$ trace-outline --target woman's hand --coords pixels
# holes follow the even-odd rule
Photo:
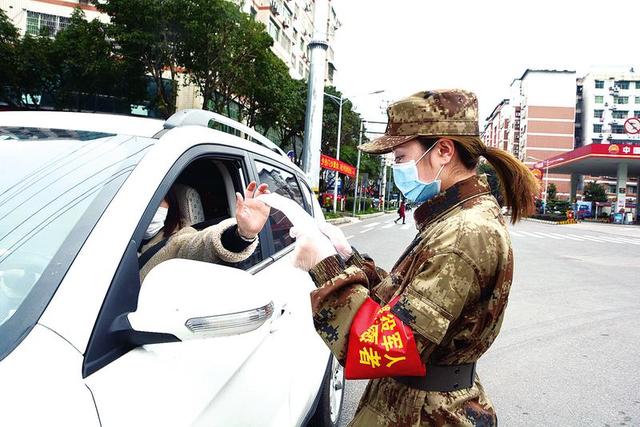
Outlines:
[[[268,219],[270,212],[270,207],[263,202],[255,199],[259,195],[269,193],[267,184],[262,184],[258,186],[254,180],[247,187],[244,193],[244,197],[238,192],[236,192],[236,220],[240,236],[249,240],[255,238],[262,229]]]
[[[296,245],[293,254],[293,262],[294,266],[304,271],[308,271],[325,258],[336,254],[337,252],[329,238],[317,230],[311,231],[311,234],[307,234],[310,230],[302,230],[292,226],[289,232],[292,237],[296,239]]]

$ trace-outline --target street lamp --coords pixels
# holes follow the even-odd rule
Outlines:
[[[532,156],[526,156],[529,158],[538,161],[542,161],[544,165],[545,171],[544,175],[545,175],[544,195],[543,204],[543,215],[546,214],[547,200],[548,178],[548,168],[550,163],[554,163],[565,160],[564,159],[564,158],[555,159],[551,162],[547,159],[548,160],[544,160],[538,159]]]
[[[340,161],[341,130],[342,122],[342,110],[343,104],[349,99],[345,97],[341,93],[339,97],[334,95],[324,92],[324,95],[328,97],[339,105],[339,109],[337,139],[336,159]],[[333,202],[333,212],[336,213],[337,207],[337,192],[339,175],[338,171],[335,171],[334,187]],[[379,94],[384,92],[384,90],[379,90],[365,94],[355,95],[348,98],[353,98],[359,96],[368,95]]]

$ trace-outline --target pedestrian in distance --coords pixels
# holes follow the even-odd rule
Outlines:
[[[331,248],[336,239],[333,233],[327,240],[298,238],[294,262],[306,266],[317,287],[310,295],[316,331],[345,368],[346,378],[370,379],[350,426],[497,426],[496,412],[476,373],[476,362],[488,350],[498,334],[504,317],[513,275],[513,253],[506,224],[485,176],[475,173],[481,156],[497,171],[506,204],[511,207],[511,221],[515,223],[535,210],[534,198],[538,191],[537,180],[525,165],[503,150],[485,146],[479,135],[477,98],[473,93],[462,90],[435,90],[420,92],[390,105],[388,126],[384,136],[358,147],[364,152],[375,154],[394,152],[393,178],[396,185],[406,198],[420,206],[413,211],[418,233],[388,274],[378,267],[372,259],[355,251],[347,258]]]
[[[398,220],[402,219],[402,224],[405,224],[405,213],[406,215],[405,208],[405,204],[404,200],[402,200],[398,209],[397,212],[399,215],[399,216],[395,221],[394,219],[394,223],[397,223]]]

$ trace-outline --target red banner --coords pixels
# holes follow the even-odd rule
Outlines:
[[[352,177],[356,177],[356,168],[349,164],[328,156],[321,154],[321,163],[320,161],[321,168],[337,171],[345,175]]]

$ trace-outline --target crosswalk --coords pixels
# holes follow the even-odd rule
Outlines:
[[[627,244],[640,246],[640,239],[628,237],[614,236],[610,235],[606,236],[602,235],[566,233],[553,232],[528,231],[520,230],[516,231],[510,228],[510,233],[512,237],[523,238],[548,239],[559,240],[566,240],[597,243],[606,243]]]
[[[626,245],[640,246],[640,238],[610,234],[606,235],[586,232],[582,234],[580,231],[567,229],[560,232],[523,230],[519,228],[515,230],[510,226],[509,231],[513,239],[527,239],[542,243],[545,241],[569,241],[589,243],[610,243]],[[392,220],[376,221],[371,222],[346,232],[346,238],[351,239],[357,236],[365,237],[369,233],[383,230],[387,233],[394,230],[415,230],[415,224],[408,218],[406,224],[396,223]]]

